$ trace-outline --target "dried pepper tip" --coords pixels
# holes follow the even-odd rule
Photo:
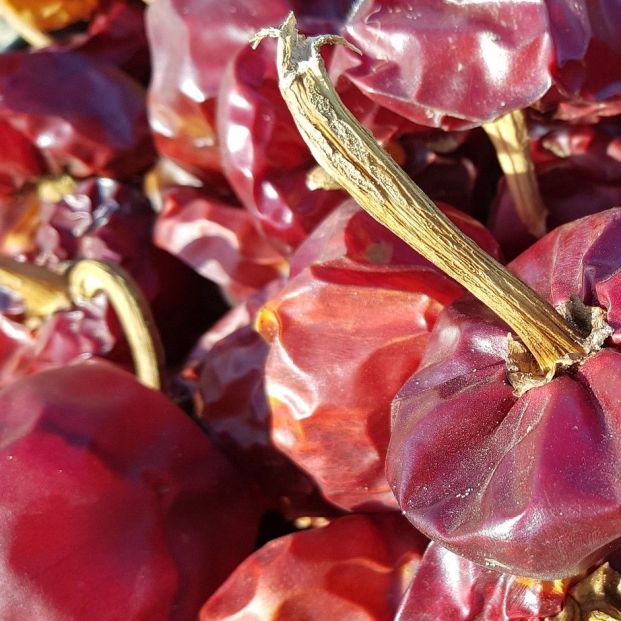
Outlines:
[[[74,303],[91,299],[101,291],[107,296],[118,317],[131,350],[136,376],[144,385],[156,389],[160,389],[160,372],[163,366],[163,349],[149,307],[137,285],[129,275],[119,267],[93,260],[81,260],[67,266],[62,274],[43,267],[18,261],[5,257],[0,257],[0,286],[18,293],[24,302],[26,319],[32,325],[57,312],[70,309]]]
[[[262,30],[251,40],[255,46],[265,37],[278,38],[277,66],[280,90],[301,134],[319,165],[373,217],[481,300],[513,329],[536,361],[536,375],[549,381],[558,370],[570,367],[581,361],[590,353],[589,340],[533,291],[458,231],[345,107],[330,82],[318,49],[324,44],[343,44],[355,50],[341,36],[327,35],[307,38],[299,34],[294,15],[290,14],[281,27]]]

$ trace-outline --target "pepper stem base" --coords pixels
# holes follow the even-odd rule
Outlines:
[[[507,371],[509,381],[513,387],[515,396],[519,397],[529,390],[547,383],[553,379],[558,373],[565,372],[581,364],[588,358],[602,348],[605,341],[615,330],[606,322],[606,313],[601,307],[593,307],[585,305],[575,297],[555,308],[560,315],[582,335],[585,351],[584,355],[578,358],[569,355],[558,360],[555,367],[543,374],[539,365],[528,349],[519,341],[508,335]]]

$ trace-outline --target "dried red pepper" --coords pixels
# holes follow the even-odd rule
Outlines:
[[[302,619],[363,619],[371,621],[391,621],[403,592],[416,569],[427,541],[397,514],[355,515],[337,518],[325,527],[293,534],[271,541],[241,564],[201,610],[200,621],[214,621],[235,618],[258,618],[266,620],[298,621]]]
[[[102,362],[90,362],[38,373],[0,391],[2,430],[0,453],[3,461],[0,506],[3,547],[0,564],[3,587],[1,608],[4,618],[44,618],[51,621],[80,620],[92,615],[102,620],[186,620],[194,617],[203,601],[252,548],[256,534],[258,508],[247,485],[186,416],[161,394],[141,386],[130,375]]]
[[[272,413],[272,436],[276,445],[318,481],[322,493],[333,503],[350,510],[370,510],[395,507],[395,501],[384,477],[384,460],[390,431],[389,404],[394,393],[417,367],[431,329],[442,307],[461,293],[462,289],[365,213],[352,201],[346,202],[321,223],[291,259],[292,275],[282,289],[261,309],[255,325],[271,346],[265,369],[266,390]],[[447,207],[445,213],[464,231],[494,254],[498,248],[485,229],[467,216]]]

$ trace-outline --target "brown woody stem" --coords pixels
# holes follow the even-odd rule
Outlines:
[[[153,321],[150,310],[139,289],[131,277],[120,268],[96,260],[81,260],[70,265],[62,275],[46,268],[26,263],[22,263],[6,257],[0,257],[0,285],[18,293],[24,302],[26,316],[32,319],[42,319],[56,312],[69,309],[75,302],[91,299],[100,292],[105,293],[118,317],[131,350],[137,378],[144,384],[155,389],[159,389],[163,355],[158,332]]]
[[[542,200],[529,148],[528,133],[524,115],[521,110],[516,110],[505,115],[492,122],[484,124],[483,127],[494,145],[498,159],[504,174],[519,217],[529,232],[536,237],[540,237],[546,233],[546,221],[547,211]]]
[[[278,68],[280,89],[301,134],[319,164],[370,214],[416,250],[460,283],[502,318],[517,334],[536,359],[544,374],[552,374],[559,365],[570,364],[586,355],[583,339],[549,304],[456,229],[343,105],[328,78],[319,51],[321,45],[338,43],[353,47],[341,37],[328,35],[308,38],[299,35],[294,17],[291,13],[279,29],[267,29],[258,33],[253,40],[255,45],[266,37],[278,38]]]
[[[38,29],[24,18],[11,2],[4,0],[0,0],[0,15],[19,36],[34,49],[39,49],[44,48],[52,44],[52,38]]]

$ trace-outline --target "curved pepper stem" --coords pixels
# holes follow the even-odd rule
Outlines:
[[[80,260],[69,267],[66,273],[69,295],[73,301],[89,300],[102,291],[108,298],[118,317],[131,350],[136,374],[141,383],[155,389],[160,389],[160,374],[163,358],[163,348],[148,304],[131,276],[118,266],[94,260]]]
[[[344,106],[329,80],[319,50],[320,45],[339,43],[353,47],[341,37],[334,36],[304,37],[299,34],[294,15],[290,14],[279,29],[271,28],[259,32],[252,41],[255,46],[265,37],[278,38],[277,66],[279,77],[279,87],[300,132],[318,163],[373,217],[476,296],[511,327],[532,354],[545,376],[552,376],[559,367],[570,366],[585,356],[588,350],[581,334],[532,290],[457,230]]]
[[[74,303],[91,299],[102,291],[107,296],[120,322],[132,353],[136,376],[141,383],[156,390],[160,388],[160,373],[163,366],[163,348],[150,309],[139,288],[132,278],[121,267],[94,260],[81,260],[69,265],[63,273],[57,273],[43,267],[17,261],[0,256],[0,285],[18,293],[24,302],[26,318],[38,321],[58,311],[70,309]]]

